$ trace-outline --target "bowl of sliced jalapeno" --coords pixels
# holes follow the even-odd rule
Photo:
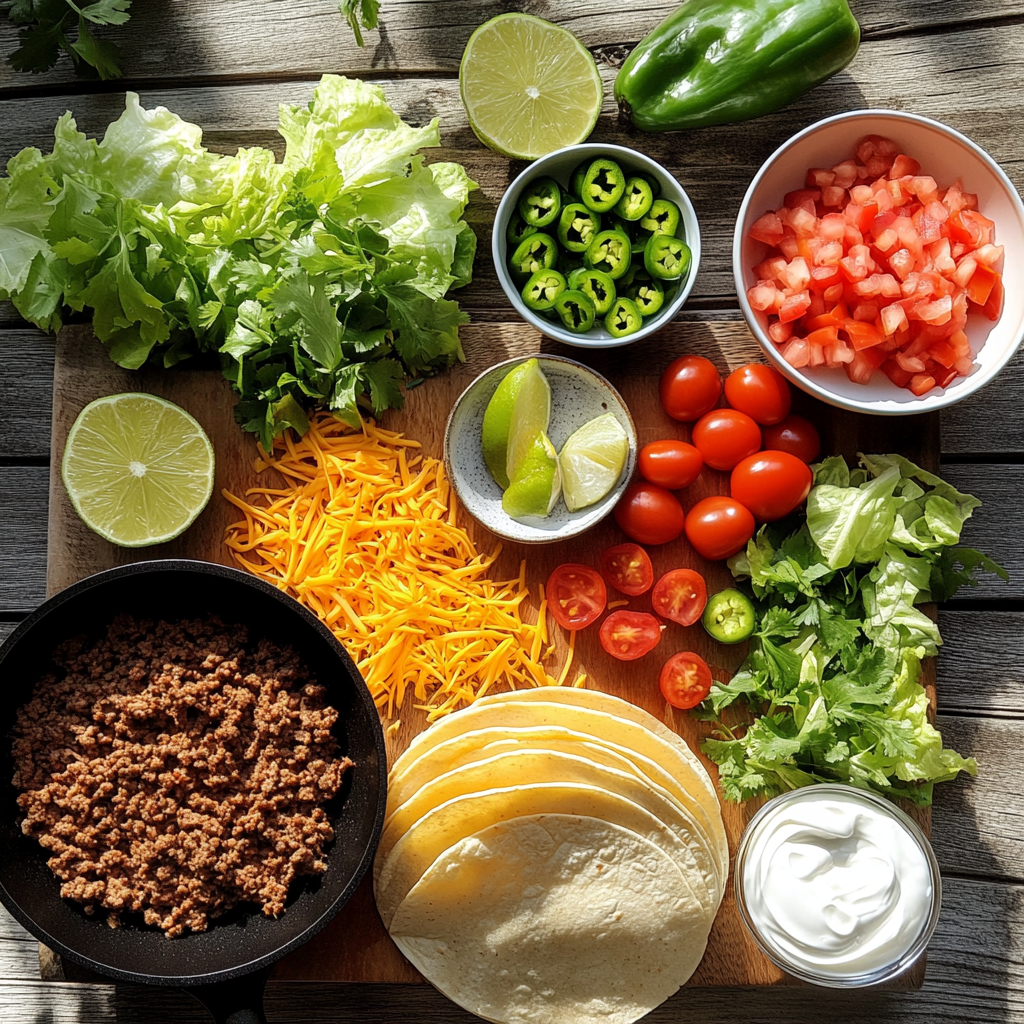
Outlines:
[[[545,335],[577,347],[616,348],[647,336],[678,313],[693,286],[700,258],[700,237],[696,216],[687,194],[672,175],[644,154],[619,146],[589,143],[561,149],[537,160],[513,181],[498,206],[491,247],[499,281],[516,310]]]

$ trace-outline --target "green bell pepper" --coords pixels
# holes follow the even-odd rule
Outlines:
[[[843,68],[852,60],[859,46],[860,30],[846,0],[687,0],[632,51],[616,77],[615,95],[621,110],[637,127],[647,131],[667,131],[743,121],[780,109]]]

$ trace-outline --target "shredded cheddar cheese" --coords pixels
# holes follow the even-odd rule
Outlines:
[[[275,468],[289,484],[282,488],[253,488],[242,498],[225,491],[224,495],[245,517],[227,528],[225,541],[238,565],[293,595],[330,627],[359,666],[379,709],[389,719],[397,717],[409,692],[431,721],[494,689],[555,685],[566,682],[575,639],[557,679],[545,667],[555,653],[547,628],[546,603],[542,590],[535,623],[523,616],[529,595],[524,562],[516,579],[496,583],[487,574],[501,551],[499,544],[490,555],[480,553],[468,533],[457,524],[456,502],[441,461],[418,453],[419,443],[366,421],[358,434],[327,413],[313,416],[309,432],[300,440],[288,432],[256,469]]]

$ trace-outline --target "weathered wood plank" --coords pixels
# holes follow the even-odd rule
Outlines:
[[[984,877],[999,877],[1018,882],[1024,881],[1024,807],[1016,797],[1024,792],[1024,766],[1020,754],[1024,741],[1024,721],[937,715],[936,726],[942,734],[944,745],[978,761],[978,777],[965,777],[935,786],[931,839],[943,873]]]
[[[35,608],[45,598],[47,512],[49,467],[25,466],[8,466],[0,469],[0,489],[0,612],[23,612]]]
[[[2,643],[13,631],[17,624],[16,622],[0,622],[0,643]]]
[[[981,550],[1001,563],[1008,571],[1011,580],[1007,583],[994,576],[985,575],[978,586],[961,591],[957,599],[975,600],[1024,600],[1024,546],[1020,543],[1024,532],[1024,503],[1020,502],[1024,489],[1024,465],[965,465],[947,465],[943,470],[944,477],[961,491],[975,495],[984,503],[966,524],[962,536],[963,545]]]
[[[852,994],[809,987],[765,989],[684,989],[647,1018],[652,1024],[735,1024],[752,1021],[795,1024],[826,1020],[834,1024],[861,1024],[865,1021],[898,1021],[902,1024],[1017,1024],[1024,1014],[1024,888],[1018,885],[950,878],[944,882],[943,913],[929,951],[925,987],[915,992],[865,990]],[[7,1024],[168,1024],[209,1024],[209,1019],[191,998],[179,992],[132,986],[93,986],[13,980],[0,987],[0,1018]],[[274,983],[268,987],[266,1003],[270,1024],[309,1024],[329,1020],[335,1024],[363,1024],[367,1021],[387,1021],[393,1024],[470,1024],[478,1019],[462,1011],[429,986],[325,985]]]
[[[943,410],[941,423],[943,455],[962,455],[984,453],[1024,453],[1024,349],[1021,349],[995,380],[978,392],[958,404]]]
[[[135,0],[130,23],[122,29],[97,32],[121,46],[123,72],[132,81],[282,77],[336,71],[363,75],[400,70],[425,74],[455,74],[471,31],[502,8],[487,0],[465,0],[457,4],[422,3],[417,0],[388,0],[382,5],[381,30],[365,32],[366,48],[358,49],[333,0],[278,0],[254,5],[244,0]],[[572,30],[601,62],[620,60],[629,49],[676,8],[672,0],[653,0],[624,7],[593,0],[578,0],[574,4],[531,3],[526,8]],[[932,30],[958,23],[1008,19],[1024,13],[1020,0],[983,0],[965,7],[938,0],[851,0],[865,39]],[[0,64],[0,92],[76,81],[66,57],[50,73],[31,77]],[[4,20],[0,25],[0,57],[4,62],[17,46],[17,29]]]
[[[0,444],[0,453],[7,457],[44,458],[49,456],[54,354],[54,340],[38,330],[0,331]]]
[[[984,611],[939,611],[939,625],[944,642],[937,664],[938,711],[962,711],[975,714],[1024,716],[1024,613]]]
[[[744,124],[648,136],[619,125],[609,90],[594,140],[637,146],[661,162],[679,178],[693,200],[701,224],[704,246],[702,263],[693,294],[694,300],[734,299],[730,241],[741,197],[757,168],[774,149],[797,130],[823,116],[863,106],[906,108],[941,119],[966,132],[1001,162],[1018,187],[1024,186],[1024,163],[1016,141],[1024,134],[1024,93],[1013,89],[1001,90],[996,104],[992,98],[992,82],[1014,79],[1024,54],[1024,27],[991,27],[944,34],[886,39],[866,43],[848,69],[781,112]],[[230,151],[240,145],[270,145],[281,151],[275,129],[279,102],[307,103],[314,82],[306,80],[281,83],[146,91],[142,99],[149,105],[160,103],[205,127],[209,144]],[[389,99],[402,115],[419,124],[440,115],[443,146],[437,158],[462,160],[482,188],[474,195],[469,216],[480,229],[482,251],[489,245],[488,228],[501,195],[517,168],[479,145],[468,126],[455,80],[381,79]],[[49,146],[56,116],[72,107],[83,131],[101,133],[123,106],[119,93],[0,100],[0,121],[6,128],[0,143],[0,161],[25,145]],[[491,308],[501,293],[488,260],[480,260],[477,281],[461,294],[467,305]],[[419,4],[418,9],[450,9],[451,5]],[[609,86],[615,69],[603,68]]]

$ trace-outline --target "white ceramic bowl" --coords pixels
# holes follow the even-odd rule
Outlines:
[[[629,148],[608,144],[586,143],[557,150],[531,163],[508,187],[497,209],[492,238],[492,256],[500,283],[510,301],[520,315],[545,335],[570,345],[586,348],[611,348],[629,344],[647,337],[673,318],[683,305],[694,284],[700,260],[700,232],[695,212],[687,194],[677,180],[655,161],[643,154]],[[521,194],[528,183],[539,177],[550,176],[567,188],[573,171],[585,158],[607,157],[618,162],[625,172],[644,174],[656,180],[661,187],[660,196],[677,204],[681,211],[685,240],[692,253],[692,262],[686,278],[680,282],[675,296],[637,332],[624,338],[613,338],[599,322],[586,334],[576,334],[528,309],[508,269],[506,231]]]
[[[611,411],[626,432],[629,443],[629,455],[615,487],[601,502],[571,513],[561,499],[548,517],[511,518],[502,510],[502,490],[490,474],[483,457],[481,438],[484,412],[498,385],[513,367],[532,357],[525,356],[497,363],[474,380],[454,404],[445,428],[444,457],[447,474],[463,507],[480,523],[499,537],[519,543],[552,543],[574,537],[602,520],[613,508],[634,473],[637,455],[637,438],[634,423],[624,400],[605,378],[580,363],[558,356],[537,354],[540,366],[552,389],[552,411],[548,437],[558,451],[570,435],[589,420]]]
[[[1008,177],[988,154],[960,133],[933,120],[916,115],[886,110],[863,110],[842,114],[817,122],[792,137],[767,160],[749,186],[738,215],[733,244],[733,269],[740,306],[751,330],[772,363],[796,386],[840,408],[885,415],[914,414],[937,410],[966,398],[992,380],[1014,355],[1024,335],[1024,290],[1013,288],[1012,280],[1024,263],[1024,205]],[[767,316],[750,308],[746,292],[756,282],[752,268],[765,258],[769,247],[748,237],[749,227],[766,211],[780,207],[785,193],[803,187],[808,167],[831,167],[851,155],[858,140],[871,133],[894,138],[903,152],[921,162],[922,173],[933,176],[942,189],[960,177],[967,192],[977,193],[980,211],[995,222],[996,243],[1005,246],[1004,265],[1009,274],[1002,315],[995,324],[976,313],[969,317],[966,329],[976,359],[974,372],[920,398],[892,383],[879,372],[865,386],[851,382],[842,368],[797,370],[788,364],[766,334]]]

